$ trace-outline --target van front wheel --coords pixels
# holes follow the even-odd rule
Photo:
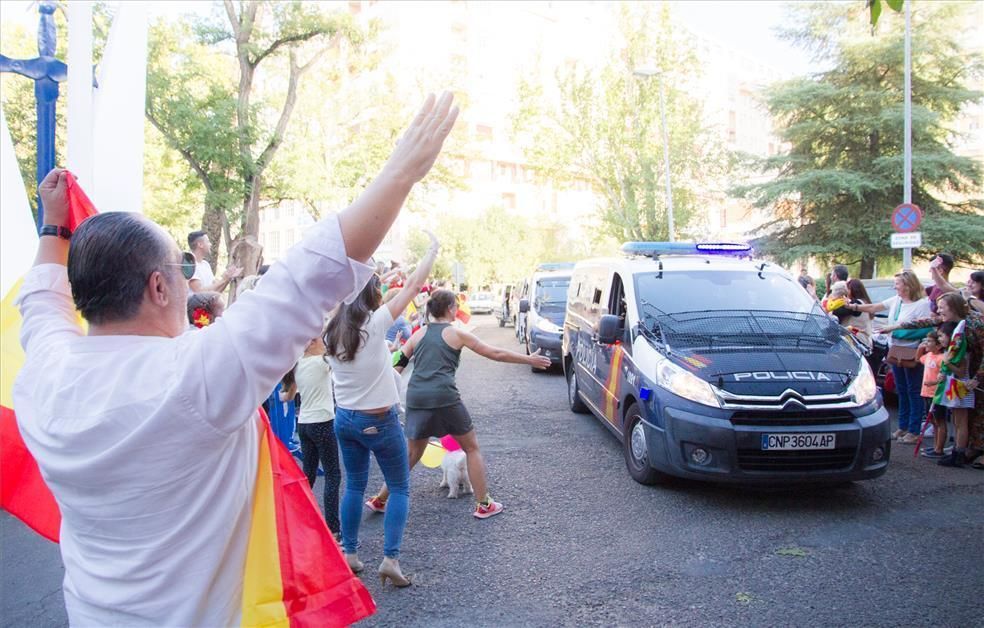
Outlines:
[[[569,406],[574,413],[585,414],[589,411],[586,405],[580,397],[576,373],[576,364],[572,361],[569,366],[568,388]]]
[[[627,468],[631,477],[636,481],[645,485],[657,484],[662,478],[662,474],[652,468],[649,459],[649,451],[644,424],[637,404],[633,403],[629,408],[626,415],[625,428],[623,435],[623,450]]]

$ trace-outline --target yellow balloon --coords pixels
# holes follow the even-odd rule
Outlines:
[[[421,458],[422,464],[429,468],[436,468],[441,465],[442,460],[446,454],[446,450],[439,445],[429,442]]]

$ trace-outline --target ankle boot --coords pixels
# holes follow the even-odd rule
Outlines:
[[[342,553],[349,567],[353,573],[357,573],[361,572],[364,568],[364,564],[358,558],[357,554],[350,554]]]
[[[404,576],[401,570],[397,559],[384,558],[378,569],[378,573],[383,586],[388,578],[395,587],[407,587],[411,585],[410,579]]]

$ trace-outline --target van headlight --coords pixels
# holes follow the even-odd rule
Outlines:
[[[656,366],[656,381],[659,386],[683,398],[705,405],[713,407],[720,407],[720,402],[718,398],[710,384],[676,365],[668,359],[664,359]]]
[[[861,359],[858,374],[848,389],[848,393],[852,398],[855,404],[860,406],[868,403],[874,399],[877,393],[877,387],[875,378],[868,363],[865,359]]]
[[[545,318],[540,318],[535,326],[540,330],[549,333],[560,333],[561,328]]]

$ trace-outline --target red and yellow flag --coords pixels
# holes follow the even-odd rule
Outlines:
[[[467,296],[463,293],[459,293],[457,296],[457,310],[456,319],[460,320],[464,324],[468,324],[470,320],[471,316],[470,308],[467,303]]]
[[[251,528],[244,576],[242,626],[261,626],[304,627],[348,625],[375,613],[374,601],[359,579],[352,573],[322,516],[304,474],[281,441],[275,437],[268,419],[261,409],[261,439]]]
[[[24,443],[17,426],[12,397],[13,383],[24,362],[25,357],[19,339],[21,323],[20,313],[13,303],[20,289],[19,280],[0,302],[0,506],[22,521],[45,538],[59,542],[60,512],[53,496],[41,476],[36,462]],[[68,228],[73,231],[87,218],[98,213],[71,173],[66,172],[69,213]],[[4,239],[18,236],[14,234],[4,234]]]

